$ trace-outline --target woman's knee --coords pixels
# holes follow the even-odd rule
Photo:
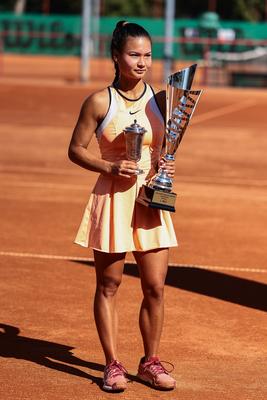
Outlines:
[[[106,297],[111,297],[115,296],[119,287],[121,283],[121,278],[110,277],[106,277],[101,280],[101,281],[97,283],[96,291],[100,294],[104,295]]]
[[[164,292],[164,283],[153,283],[155,284],[143,285],[143,290],[144,298],[148,300],[152,300],[161,301],[163,300]]]

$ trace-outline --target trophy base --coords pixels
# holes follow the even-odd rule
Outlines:
[[[165,210],[172,212],[175,212],[175,208],[176,194],[172,192],[165,192],[161,190],[153,189],[145,185],[141,185],[143,186],[140,189],[139,194],[136,200],[139,203],[144,205],[148,207],[160,209]]]

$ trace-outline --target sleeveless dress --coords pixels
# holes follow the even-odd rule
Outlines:
[[[145,173],[129,179],[116,176],[108,176],[100,174],[91,194],[80,225],[75,241],[79,245],[110,253],[133,251],[145,251],[160,248],[178,246],[170,214],[168,211],[149,208],[135,201],[141,186],[149,180],[155,173],[158,160],[161,152],[164,130],[164,120],[155,99],[153,90],[150,85],[145,84],[144,92],[138,100],[129,100],[113,87],[108,87],[110,102],[108,111],[104,119],[97,129],[96,134],[102,159],[112,161],[126,159],[124,128],[131,125],[135,121],[147,130],[144,136],[141,159],[137,164]]]

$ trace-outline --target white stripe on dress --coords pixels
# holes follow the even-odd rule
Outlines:
[[[98,140],[99,140],[102,133],[105,128],[113,118],[117,111],[118,107],[116,102],[114,98],[113,92],[110,87],[109,89],[110,91],[110,103],[108,111],[105,117],[101,123],[98,127],[96,131],[96,136]]]

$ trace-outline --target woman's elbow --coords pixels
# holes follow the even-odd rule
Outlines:
[[[77,162],[77,152],[75,146],[74,147],[71,143],[68,149],[68,156],[69,160],[75,163]]]

